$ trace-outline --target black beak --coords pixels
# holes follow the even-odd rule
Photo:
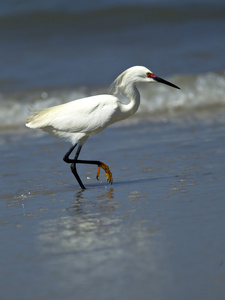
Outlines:
[[[161,83],[165,84],[174,88],[181,89],[179,87],[163,79],[159,77],[155,76],[156,77],[152,77],[155,81]]]

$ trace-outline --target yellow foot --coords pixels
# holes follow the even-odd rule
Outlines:
[[[100,164],[98,166],[97,172],[97,176],[96,177],[98,181],[99,179],[100,171],[100,167],[101,168],[105,171],[107,180],[111,185],[113,181],[112,174],[108,166],[102,162],[100,162]]]

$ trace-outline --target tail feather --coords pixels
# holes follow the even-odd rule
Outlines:
[[[47,118],[49,111],[49,109],[45,109],[43,110],[37,111],[31,114],[26,120],[26,121],[25,125],[30,128],[37,128],[41,129],[49,125],[49,119]]]

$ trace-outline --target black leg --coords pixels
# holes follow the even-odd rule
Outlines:
[[[66,163],[70,163],[74,162],[74,159],[70,159],[69,156],[75,148],[77,145],[76,143],[75,145],[70,148],[68,152],[67,152],[63,158],[63,159]]]
[[[82,189],[86,189],[81,180],[77,172],[76,165],[76,163],[72,163],[70,167],[71,167],[71,170],[79,184]]]
[[[82,189],[85,189],[85,187],[82,182],[77,172],[76,167],[77,159],[80,153],[82,146],[79,146],[75,155],[75,157],[74,159],[70,159],[69,156],[76,147],[78,145],[76,144],[70,148],[68,152],[67,152],[63,158],[63,160],[67,163],[71,163],[71,170],[79,184]]]
[[[96,178],[98,179],[100,172],[100,168],[101,168],[105,171],[107,179],[110,184],[112,184],[112,175],[109,169],[109,167],[100,161],[88,160],[78,160],[78,157],[82,148],[83,147],[79,145],[75,155],[74,159],[70,159],[69,156],[76,147],[77,145],[76,143],[75,145],[71,147],[67,153],[65,155],[63,159],[66,163],[71,163],[71,170],[79,184],[82,189],[85,189],[85,187],[82,182],[78,174],[76,169],[76,165],[77,163],[84,164],[93,164],[98,166],[98,169]]]
[[[71,170],[77,180],[79,184],[82,189],[86,189],[81,180],[77,172],[76,165],[77,161],[78,163],[77,159],[79,155],[82,148],[83,147],[79,145],[77,151],[75,155],[74,161],[71,164]]]

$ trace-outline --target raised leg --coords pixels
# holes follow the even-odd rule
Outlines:
[[[105,171],[107,180],[111,185],[113,181],[112,174],[108,166],[102,162],[101,161],[85,160],[78,160],[78,157],[82,148],[83,147],[79,145],[75,155],[74,159],[70,159],[69,157],[70,155],[77,145],[76,143],[75,145],[71,147],[67,153],[65,155],[63,159],[66,163],[71,163],[71,170],[77,180],[79,184],[82,189],[85,189],[85,187],[82,182],[78,174],[76,169],[76,165],[77,163],[82,164],[94,164],[98,166],[97,174],[96,178],[98,179],[98,178],[100,174],[100,168],[101,168]]]
[[[84,160],[77,160],[76,164],[77,163],[86,164],[94,164],[98,166],[96,179],[99,180],[100,170],[101,167],[104,170],[106,174],[106,178],[109,183],[112,184],[113,181],[112,174],[108,166],[102,162],[100,161]]]
[[[75,145],[70,148],[68,152],[64,155],[63,160],[67,163],[73,163],[74,161],[74,159],[70,159],[69,156],[75,148],[77,145],[76,143]]]

